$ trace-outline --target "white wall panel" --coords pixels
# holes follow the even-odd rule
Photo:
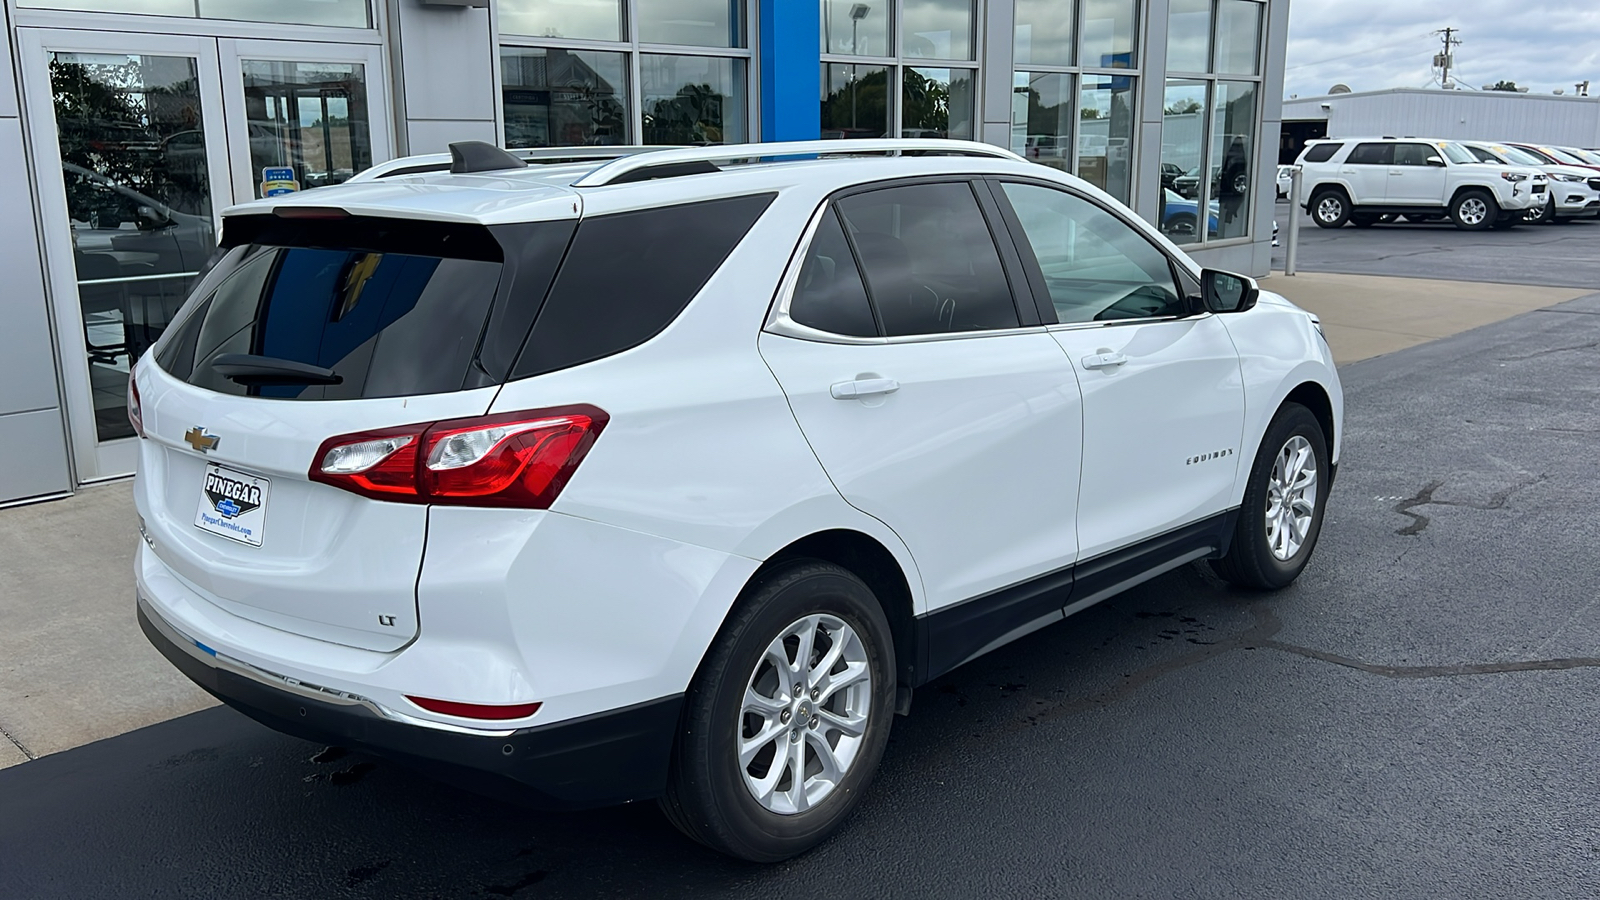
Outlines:
[[[38,251],[38,237],[29,190],[30,180],[21,175],[26,172],[20,122],[15,118],[0,118],[0,172],[16,173],[17,177],[0,179],[0,208],[10,213],[0,220],[0,271],[5,273],[5,289],[0,292],[0,414],[57,407],[59,399],[43,283]]]
[[[411,120],[406,123],[409,150],[409,154],[420,154],[446,152],[450,143],[458,141],[476,140],[498,145],[502,142],[495,121],[445,120]]]
[[[495,93],[498,89],[498,74],[494,69],[494,51],[488,9],[421,5],[420,0],[403,0],[395,6],[403,82],[405,116],[409,119],[484,120],[493,123],[495,116]],[[409,153],[428,152],[433,148],[411,147]]]
[[[51,409],[0,416],[0,446],[8,447],[4,465],[0,465],[0,503],[64,492],[71,488],[68,471],[68,455],[59,409]]]

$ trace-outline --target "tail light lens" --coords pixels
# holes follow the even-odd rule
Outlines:
[[[128,378],[127,401],[127,411],[129,420],[139,437],[145,437],[142,421],[142,410],[141,401],[136,381],[137,364],[131,365]]]
[[[433,699],[407,695],[406,699],[426,710],[437,713],[465,718],[485,720],[508,720],[525,718],[537,712],[542,704],[538,702],[504,705],[485,705]]]
[[[435,422],[338,436],[322,442],[309,473],[310,479],[376,499],[404,502],[545,509],[553,503],[609,419],[605,412],[588,404]]]

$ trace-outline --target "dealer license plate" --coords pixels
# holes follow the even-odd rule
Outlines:
[[[262,546],[270,483],[268,478],[248,474],[209,463],[205,471],[200,500],[194,524],[200,529],[226,538],[257,547]]]

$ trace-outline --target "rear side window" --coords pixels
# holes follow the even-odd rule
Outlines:
[[[233,244],[156,351],[157,362],[172,375],[215,392],[303,400],[374,398],[460,390],[501,279],[500,248],[485,228],[438,223],[372,222],[352,218],[336,222],[293,222],[243,223],[223,241]],[[239,382],[219,374],[210,364],[219,354],[241,354],[331,369],[339,381],[333,384]]]
[[[800,324],[834,334],[852,336],[878,336],[878,329],[859,270],[835,211],[830,209],[824,215],[808,249],[789,310],[790,318]]]
[[[1334,142],[1332,143],[1320,143],[1312,146],[1306,152],[1303,161],[1309,163],[1319,163],[1328,161],[1344,144]]]
[[[558,370],[621,352],[645,342],[670,324],[709,280],[773,200],[775,194],[761,194],[594,217],[582,221],[512,373],[519,378]]]
[[[1394,157],[1394,145],[1385,143],[1364,143],[1354,146],[1347,160],[1348,164],[1381,165],[1392,165]]]
[[[836,205],[852,240],[880,321],[887,336],[961,332],[1019,327],[1019,319],[1008,281],[983,213],[968,183],[919,184],[875,190],[841,199]]]

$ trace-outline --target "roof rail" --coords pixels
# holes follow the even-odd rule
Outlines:
[[[683,164],[771,159],[798,156],[844,156],[912,153],[917,154],[975,156],[1024,161],[1021,157],[1007,149],[972,141],[944,139],[889,139],[829,140],[740,144],[671,149],[633,154],[615,159],[598,167],[575,182],[573,187],[594,187],[650,179],[649,169],[663,167],[662,175],[669,177],[667,167],[678,169],[671,174],[684,174]],[[697,166],[695,171],[708,171]]]
[[[659,145],[618,145],[600,146],[586,145],[569,147],[516,148],[506,150],[510,155],[535,166],[587,162],[602,162],[634,154],[658,152],[666,148]],[[453,157],[447,152],[403,157],[377,164],[364,170],[346,182],[367,182],[396,176],[441,172],[449,172]]]

